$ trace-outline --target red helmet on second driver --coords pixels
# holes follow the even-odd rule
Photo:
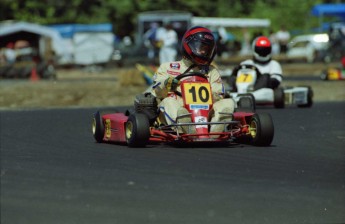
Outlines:
[[[253,42],[253,47],[254,59],[259,62],[263,63],[267,62],[271,60],[271,56],[272,48],[270,40],[267,37],[263,36],[259,36],[261,37],[257,37]]]
[[[216,45],[214,36],[210,30],[204,27],[196,26],[186,31],[182,39],[182,55],[197,65],[209,65],[212,61],[215,55],[216,51]]]

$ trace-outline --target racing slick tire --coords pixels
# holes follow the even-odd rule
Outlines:
[[[255,99],[253,95],[251,94],[239,94],[240,98],[237,104],[236,112],[255,112],[256,109],[255,104]]]
[[[250,128],[251,144],[255,145],[256,146],[268,146],[272,143],[274,135],[274,127],[272,117],[267,113],[259,113],[261,114],[255,113],[251,119],[250,124]]]
[[[309,86],[304,86],[308,89],[307,92],[307,103],[305,104],[297,105],[297,107],[302,108],[307,108],[312,106],[313,104],[313,91],[311,87]]]
[[[129,147],[145,147],[147,144],[149,140],[150,136],[150,126],[148,117],[145,114],[141,113],[134,113],[129,115],[128,119],[125,125],[125,134],[127,143]]]
[[[278,88],[274,90],[274,107],[277,108],[284,108],[285,106],[285,98],[284,89],[279,87]]]
[[[103,142],[104,133],[105,131],[104,124],[102,118],[102,116],[106,114],[116,113],[119,111],[114,109],[114,110],[97,111],[94,115],[93,117],[92,128],[93,135],[96,141],[99,143]]]
[[[96,141],[99,143],[103,142],[104,132],[104,124],[102,120],[102,115],[100,111],[97,111],[94,115],[92,125],[92,129],[93,135]]]

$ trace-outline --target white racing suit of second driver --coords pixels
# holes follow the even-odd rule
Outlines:
[[[164,114],[164,117],[167,124],[175,123],[179,108],[183,107],[183,99],[175,94],[169,94],[164,82],[171,76],[175,77],[179,75],[184,73],[191,65],[191,61],[184,59],[180,61],[164,63],[159,67],[153,78],[152,94],[157,97],[158,100],[161,100],[159,107],[161,114]],[[212,122],[223,120],[225,116],[218,113],[221,112],[230,113],[234,113],[234,103],[233,99],[224,99],[224,87],[220,75],[218,71],[214,66],[210,65],[208,74],[207,75],[209,82],[210,82],[214,101],[213,108],[214,112],[211,119]],[[212,125],[211,132],[218,132],[223,130],[224,125]],[[199,72],[198,67],[194,67],[188,72]],[[178,86],[177,91],[181,92],[180,86]],[[227,116],[227,121],[229,120],[229,116]]]
[[[244,61],[240,63],[241,65],[246,64],[253,65],[258,69],[262,76],[258,79],[255,85],[255,89],[266,88],[270,88],[274,89],[278,87],[282,81],[282,68],[280,64],[275,60],[270,60],[269,62],[265,63],[258,63],[251,59]]]

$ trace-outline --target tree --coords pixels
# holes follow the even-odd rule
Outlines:
[[[209,1],[191,0],[187,1],[177,0],[58,0],[15,0],[2,0],[0,3],[0,20],[20,20],[37,23],[44,24],[79,23],[98,23],[111,22],[114,26],[114,32],[118,35],[122,36],[134,34],[136,25],[136,17],[138,13],[146,11],[161,10],[161,9],[172,10],[189,11],[195,16],[245,18],[266,18],[272,20],[272,29],[277,30],[283,22],[289,30],[306,30],[317,25],[317,19],[310,16],[309,13],[313,5],[324,2],[339,2],[328,0],[288,0],[245,0],[241,1],[235,0],[217,0]]]
[[[250,16],[257,18],[266,18],[271,20],[271,28],[274,30],[278,30],[282,24],[289,30],[296,30],[305,31],[311,28],[317,24],[317,20],[310,15],[310,11],[313,5],[320,3],[322,1],[308,0],[288,0],[290,1],[282,0],[257,0],[253,6],[253,9]]]

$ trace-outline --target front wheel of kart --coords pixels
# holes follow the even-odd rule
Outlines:
[[[277,108],[284,108],[285,106],[285,98],[284,89],[280,87],[278,87],[278,88],[274,90],[274,107]]]
[[[307,102],[306,104],[298,105],[297,106],[301,108],[305,108],[310,107],[313,105],[313,91],[311,87],[310,86],[306,86],[307,90]]]
[[[256,109],[255,104],[255,99],[253,95],[251,94],[239,94],[240,98],[237,104],[236,112],[255,112]]]
[[[274,135],[274,128],[273,121],[271,117],[268,113],[262,113],[258,114],[258,113],[253,115],[250,122],[250,129],[251,143],[256,146],[268,146],[272,143]]]
[[[135,114],[130,114],[127,121],[125,125],[125,130],[126,140],[129,147],[145,147],[149,140],[150,136],[150,126],[148,117],[144,114],[140,113],[133,113]]]

